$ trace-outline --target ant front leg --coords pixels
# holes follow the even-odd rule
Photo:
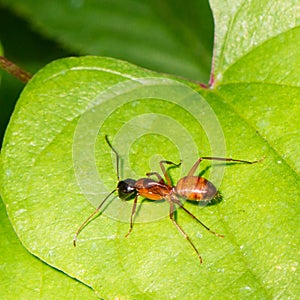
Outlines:
[[[203,159],[204,160],[210,160],[219,161],[234,162],[241,163],[252,164],[257,163],[263,160],[265,158],[263,158],[259,160],[253,161],[249,161],[237,159],[229,158],[211,157],[200,157],[195,163],[190,170],[187,176],[193,176],[197,168]]]
[[[136,209],[138,197],[139,195],[137,194],[134,199],[134,201],[131,214],[130,223],[130,227],[128,233],[124,236],[127,237],[128,237],[131,232],[133,228],[133,220]]]
[[[164,176],[168,185],[168,186],[172,186],[172,183],[170,178],[163,164],[167,164],[172,165],[175,167],[179,167],[181,164],[181,162],[177,164],[174,163],[170,161],[163,160],[161,161],[160,162],[160,166]]]

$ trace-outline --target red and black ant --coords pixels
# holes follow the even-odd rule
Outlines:
[[[169,216],[172,222],[190,244],[196,253],[200,261],[200,265],[202,263],[202,259],[197,249],[189,237],[177,222],[174,217],[175,205],[177,205],[200,224],[207,230],[216,236],[221,237],[225,237],[215,232],[214,232],[183,206],[183,204],[179,199],[181,198],[192,201],[198,201],[207,202],[219,196],[219,194],[215,186],[209,181],[202,177],[193,175],[202,160],[210,160],[253,164],[260,161],[251,161],[253,162],[238,159],[214,157],[200,157],[192,167],[187,175],[179,180],[175,186],[172,185],[171,180],[165,168],[164,163],[178,168],[182,163],[176,164],[167,160],[160,161],[160,167],[164,176],[164,180],[159,173],[155,172],[146,173],[147,177],[136,180],[128,178],[124,180],[120,180],[119,175],[120,156],[111,144],[106,134],[105,138],[107,143],[116,156],[116,161],[118,184],[116,188],[105,197],[105,198],[92,214],[84,221],[77,231],[73,240],[73,245],[76,246],[77,237],[82,230],[91,219],[98,213],[105,202],[114,192],[118,191],[119,199],[126,200],[134,199],[130,220],[130,227],[126,237],[131,233],[133,226],[133,219],[136,211],[137,201],[139,196],[143,197],[149,200],[166,200],[170,205]],[[158,181],[151,179],[150,176],[156,176]]]

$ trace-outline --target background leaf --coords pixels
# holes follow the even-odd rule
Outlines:
[[[291,31],[298,30],[299,22],[300,6],[298,0],[290,0],[283,3],[275,3],[271,1],[243,1],[239,0],[229,3],[219,0],[212,0],[210,1],[216,22],[215,23],[215,36],[214,59],[214,64],[215,78],[221,79],[226,70],[236,65],[242,59],[253,52],[261,49],[266,41],[276,44],[282,42],[279,36],[283,37]],[[254,61],[251,65],[251,69],[250,73],[252,77],[261,80],[259,76],[260,73],[264,80],[270,73]],[[274,50],[271,55],[263,55],[267,60],[264,64],[269,66],[271,59],[277,68],[277,54]],[[293,44],[287,44],[294,50],[296,49]],[[262,57],[255,55],[256,60]],[[294,58],[293,53],[289,58]],[[281,56],[280,62],[283,62]],[[247,72],[243,74],[247,76]]]
[[[199,80],[207,81],[211,62],[213,27],[211,12],[207,1],[198,1],[192,0],[184,2],[178,0],[166,1],[149,0],[141,2],[137,0],[123,1],[114,0],[106,1],[53,1],[39,4],[35,1],[13,0],[4,0],[3,2],[29,19],[33,26],[48,36],[58,41],[76,53],[104,55],[124,59],[155,70],[176,74]]]
[[[216,47],[214,51],[215,72],[216,84],[224,102],[230,105],[257,130],[298,174],[300,170],[298,155],[298,148],[300,143],[299,126],[300,122],[299,107],[300,94],[299,90],[300,40],[299,22],[300,14],[300,6],[298,1],[288,1],[275,5],[270,1],[259,2],[251,1],[242,3],[238,0],[230,6],[226,6],[223,1],[211,1],[215,17],[221,22],[216,22]],[[235,12],[226,18],[220,17],[229,9]]]

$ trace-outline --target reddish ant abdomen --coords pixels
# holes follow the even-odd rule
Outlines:
[[[178,182],[175,189],[177,194],[181,197],[185,199],[193,201],[197,201],[210,200],[214,198],[217,194],[218,193],[216,187],[209,181],[202,177],[194,176],[186,176],[182,178],[178,181]]]

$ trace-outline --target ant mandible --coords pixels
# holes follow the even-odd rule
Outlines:
[[[124,180],[120,180],[119,175],[120,156],[108,139],[107,135],[104,136],[107,143],[116,156],[116,161],[118,184],[116,188],[111,192],[110,192],[96,209],[82,224],[78,229],[73,240],[73,245],[76,246],[76,242],[79,234],[91,219],[98,213],[105,202],[114,192],[118,191],[119,199],[126,200],[134,199],[130,220],[130,227],[126,237],[131,233],[133,226],[133,219],[136,211],[137,201],[139,196],[143,197],[149,200],[165,200],[170,203],[169,216],[172,222],[192,247],[196,253],[199,259],[201,265],[202,261],[201,255],[189,237],[178,223],[174,217],[175,205],[177,205],[204,227],[208,231],[216,236],[224,238],[224,236],[214,232],[183,206],[183,203],[178,199],[181,198],[192,201],[209,201],[218,196],[219,194],[215,186],[209,181],[202,177],[193,175],[202,160],[210,160],[253,164],[259,162],[258,160],[252,162],[238,159],[214,157],[200,157],[192,167],[186,176],[180,179],[174,187],[164,165],[164,164],[173,165],[171,166],[179,167],[182,163],[176,164],[170,161],[164,160],[160,161],[160,165],[164,178],[164,180],[158,172],[146,173],[147,178],[143,178],[136,180],[129,178]],[[150,176],[156,176],[158,181],[151,179]]]

